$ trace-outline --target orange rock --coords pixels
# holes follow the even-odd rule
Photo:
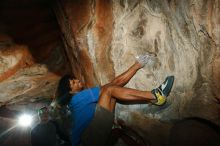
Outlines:
[[[6,48],[1,49],[0,52],[0,67],[1,65],[0,74],[0,81],[2,81],[8,78],[16,73],[19,69],[27,67],[33,64],[34,64],[34,60],[32,56],[27,47],[28,46],[17,45],[13,45]]]

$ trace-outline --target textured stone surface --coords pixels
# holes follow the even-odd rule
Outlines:
[[[16,119],[21,112],[27,112],[36,113],[36,110],[50,103],[54,96],[58,81],[62,75],[68,73],[70,69],[66,57],[63,44],[60,35],[60,30],[55,16],[52,10],[52,1],[38,0],[24,0],[20,1],[12,0],[1,0],[0,5],[0,83],[0,145],[9,146],[30,146],[30,132],[31,128],[24,129],[18,126],[17,127]],[[37,124],[38,120],[33,123]]]
[[[112,0],[114,1],[105,0],[69,1],[67,0],[62,3],[64,9],[59,9],[64,15],[59,20],[61,21],[66,20],[66,26],[61,24],[64,33],[67,33],[69,37],[65,37],[68,47],[67,51],[72,52],[73,56],[69,55],[70,58],[75,58],[82,68],[88,72],[82,74],[85,81],[89,81],[90,85],[104,84],[110,81],[113,77],[118,75],[127,69],[135,60],[135,56],[147,52],[151,52],[157,54],[157,62],[155,66],[142,68],[126,86],[142,90],[150,90],[160,84],[164,80],[167,75],[175,75],[175,81],[174,86],[166,105],[162,107],[156,107],[152,105],[140,104],[142,105],[128,105],[118,104],[116,110],[116,117],[124,119],[129,125],[140,129],[146,126],[144,122],[135,122],[135,117],[130,114],[135,111],[142,114],[146,119],[151,118],[165,121],[169,121],[173,119],[181,119],[185,117],[200,117],[208,119],[220,125],[220,121],[219,112],[220,112],[219,99],[220,85],[219,87],[220,75],[219,65],[220,55],[220,41],[220,21],[219,10],[220,4],[218,0],[204,0],[200,1],[196,0],[153,0]],[[145,137],[150,136],[146,129]],[[71,45],[69,40],[75,40]],[[76,70],[73,70],[76,74],[80,73]]]
[[[113,68],[110,57],[108,56],[111,46],[112,31],[113,27],[112,12],[112,2],[108,0],[93,1],[89,0],[82,1],[78,0],[73,1],[65,0],[57,4],[56,13],[62,30],[65,35],[65,39],[68,47],[67,51],[71,62],[72,71],[76,77],[86,82],[87,86],[92,86],[96,84],[102,84],[107,82],[109,78],[113,78],[114,75]],[[63,5],[65,9],[61,9]]]
[[[1,48],[0,53],[0,63],[1,67],[0,72],[0,93],[1,91],[0,100],[0,105],[16,103],[25,99],[29,99],[29,101],[39,98],[52,98],[55,92],[58,80],[60,75],[55,72],[54,73],[49,70],[51,66],[46,65],[56,65],[53,69],[54,71],[59,70],[62,66],[63,59],[62,56],[56,55],[60,53],[59,49],[61,48],[54,49],[54,51],[48,59],[47,64],[42,64],[36,63],[29,50],[26,46],[10,45],[10,47]]]
[[[18,2],[12,0],[10,1],[0,1],[0,15],[1,19],[0,26],[0,93],[1,91],[0,100],[0,105],[9,104],[25,101],[34,102],[46,98],[52,98],[56,90],[57,82],[62,75],[68,72],[68,63],[65,57],[64,49],[60,35],[59,25],[58,24],[55,16],[52,12],[52,8],[47,1],[39,1],[33,0],[29,1],[25,0]]]
[[[155,68],[145,68],[127,85],[130,87],[149,90],[161,83],[166,76],[171,74],[175,76],[175,82],[174,87],[168,102],[170,106],[162,110],[152,107],[144,108],[146,106],[134,106],[134,108],[138,108],[138,110],[144,109],[144,112],[149,113],[148,110],[153,112],[153,116],[164,119],[181,118],[185,116],[200,116],[220,121],[216,113],[219,109],[219,105],[216,103],[211,89],[213,84],[218,85],[216,84],[217,78],[217,73],[213,73],[212,69],[218,72],[214,62],[218,60],[216,57],[219,53],[215,52],[219,50],[219,34],[219,18],[214,18],[219,10],[219,1],[205,1],[197,3],[196,1],[157,1],[114,1],[113,10],[115,23],[112,44],[112,61],[113,59],[116,74],[118,74],[127,68],[134,60],[134,56],[146,52],[153,52],[157,54],[158,64]],[[121,110],[122,106],[119,106],[119,115]],[[208,13],[200,14],[205,11]],[[216,21],[211,21],[213,19]],[[133,106],[129,108],[130,110]]]

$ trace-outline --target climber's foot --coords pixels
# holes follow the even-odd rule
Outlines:
[[[166,99],[171,91],[173,84],[174,80],[174,76],[170,76],[166,77],[165,81],[157,88],[152,90],[151,93],[155,96],[156,100],[155,102],[151,102],[156,105],[161,105],[165,104],[166,100]]]

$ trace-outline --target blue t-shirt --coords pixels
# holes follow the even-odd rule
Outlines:
[[[99,87],[96,87],[92,88],[86,89],[78,93],[73,96],[69,105],[70,111],[71,109],[72,125],[72,142],[73,146],[77,146],[80,144],[80,140],[82,132],[85,130],[91,121],[93,119],[96,106],[97,103],[99,98],[100,89]]]

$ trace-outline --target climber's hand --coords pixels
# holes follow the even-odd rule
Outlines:
[[[152,66],[155,62],[156,56],[155,54],[146,53],[144,54],[139,55],[136,57],[136,61],[142,66],[140,67],[144,67],[146,65]]]

